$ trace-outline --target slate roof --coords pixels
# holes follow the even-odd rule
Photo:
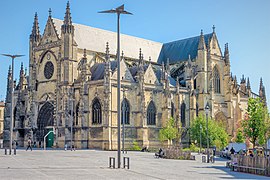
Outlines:
[[[104,79],[105,67],[105,63],[97,63],[93,65],[90,70],[92,74],[91,79],[92,80],[97,80]],[[114,71],[117,67],[117,61],[110,61],[111,65],[111,69],[113,73]]]
[[[195,36],[197,37],[193,37],[176,41],[171,42],[163,44],[159,57],[157,62],[161,64],[162,62],[166,63],[167,62],[167,58],[169,58],[170,65],[172,63],[176,63],[176,62],[188,60],[190,54],[191,58],[191,59],[195,59],[197,55],[197,51],[200,38],[200,36]],[[209,42],[209,41],[213,35],[213,33],[208,34],[204,35],[206,46],[208,46]]]
[[[133,66],[129,68],[129,70],[131,74],[133,77],[137,76],[137,75],[139,68],[138,66]],[[144,71],[144,73],[147,69],[149,65],[145,65],[143,67]]]
[[[116,54],[117,46],[116,41],[117,37],[117,33],[110,31],[105,30],[84,25],[80,24],[73,23],[75,31],[74,36],[76,42],[78,46],[78,48],[83,49],[85,48],[92,51],[104,53],[106,46],[106,42],[109,42],[110,50],[110,54]],[[156,42],[149,40],[132,36],[121,34],[121,51],[123,51],[126,57],[137,59],[139,56],[139,50],[141,47],[144,57],[151,57],[155,61],[157,60],[162,47],[162,43]],[[61,36],[61,27],[63,23],[63,20],[53,18],[54,23],[58,34]]]

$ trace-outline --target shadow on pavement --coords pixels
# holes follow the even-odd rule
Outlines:
[[[209,166],[194,166],[194,168],[202,169],[205,168],[205,172],[199,174],[206,174],[210,175],[212,174],[216,176],[221,175],[217,178],[224,179],[270,179],[270,177],[260,175],[250,174],[251,173],[237,172],[231,171],[230,169],[225,167],[225,163],[230,160],[222,158],[220,158],[220,157],[216,157],[215,159],[215,163],[214,163],[209,164]],[[222,171],[224,172],[216,173],[216,172],[211,173],[211,171],[206,169],[215,169]],[[228,175],[232,177],[225,176]],[[225,171],[225,175],[224,173]]]

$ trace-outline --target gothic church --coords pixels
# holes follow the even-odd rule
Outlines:
[[[69,147],[72,141],[77,148],[96,148],[108,150],[117,149],[117,92],[116,33],[79,24],[72,23],[69,2],[66,8],[64,20],[53,18],[50,11],[43,35],[40,33],[37,13],[35,16],[31,35],[29,41],[29,76],[21,65],[19,80],[16,84],[14,92],[15,98],[13,114],[10,114],[11,92],[11,69],[8,74],[4,130],[4,145],[8,147],[10,134],[9,127],[12,115],[14,118],[14,126],[13,137],[20,147],[26,146],[29,136],[39,146],[44,146],[43,138],[49,131],[54,130],[56,134],[49,134],[46,145],[50,147],[63,147],[66,143]],[[152,41],[122,34],[121,39],[121,122],[126,127],[122,134],[125,138],[125,148],[131,148],[134,141],[143,147],[155,148],[161,146],[159,139],[159,130],[166,125],[168,118],[173,117],[179,129],[183,129],[181,143],[185,145],[189,143],[189,129],[191,121],[201,113],[205,115],[205,108],[207,101],[210,107],[210,116],[224,124],[232,139],[235,135],[237,125],[246,113],[248,97],[261,97],[266,103],[265,90],[261,80],[259,96],[251,91],[249,79],[243,76],[239,85],[236,77],[231,75],[228,44],[226,44],[224,53],[222,53],[214,27],[212,32],[204,35],[202,31],[199,36],[162,44]]]

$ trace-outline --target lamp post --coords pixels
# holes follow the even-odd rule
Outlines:
[[[206,126],[207,140],[207,163],[209,163],[209,136],[208,121],[208,116],[210,107],[209,106],[208,102],[207,102],[205,107],[206,119]]]
[[[69,104],[70,102],[70,121],[71,133],[71,137],[70,135],[71,139],[70,146],[71,151],[74,150],[73,147],[73,126],[74,116],[73,107],[74,109],[73,105],[74,101],[73,97],[74,93],[74,87],[70,87],[69,91],[70,95],[69,97],[70,99]]]
[[[122,5],[114,9],[98,12],[101,13],[112,13],[117,14],[117,86],[117,111],[118,113],[117,118],[118,116],[117,123],[117,133],[118,137],[117,140],[118,144],[117,148],[118,160],[118,168],[120,168],[121,164],[121,147],[120,143],[121,129],[120,130],[121,122],[121,112],[120,93],[121,88],[120,75],[120,14],[127,14],[131,15],[133,14],[124,10],[124,5]]]
[[[201,154],[202,144],[202,134],[201,136],[202,129],[202,125],[200,123],[200,152]]]
[[[13,91],[14,87],[14,79],[13,81],[14,75],[14,60],[15,58],[25,56],[23,55],[15,55],[5,54],[1,54],[4,56],[11,57],[12,61],[12,67],[11,82],[11,100],[10,115],[10,147],[9,145],[10,150],[9,154],[11,155],[12,149],[12,143],[13,127],[13,101],[14,95]]]

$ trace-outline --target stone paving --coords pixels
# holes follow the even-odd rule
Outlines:
[[[130,156],[130,169],[112,169],[108,168],[108,160],[110,156],[116,157],[116,151],[81,150],[74,151],[54,150],[46,150],[48,151],[38,150],[29,151],[21,150],[17,150],[17,155],[4,155],[4,150],[0,149],[0,180],[13,179],[36,179],[40,180],[55,179],[70,179],[74,180],[85,179],[153,179],[269,179],[269,177],[259,176],[231,171],[225,167],[225,161],[220,159],[213,164],[209,164],[201,163],[200,156],[196,155],[196,161],[159,159],[153,157],[153,153],[135,152],[129,152],[123,156]]]

